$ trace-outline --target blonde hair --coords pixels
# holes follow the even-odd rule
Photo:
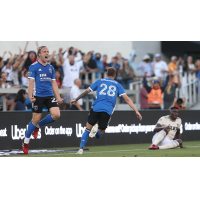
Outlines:
[[[37,54],[38,58],[40,53],[41,53],[41,49],[46,47],[47,46],[42,46],[38,48]]]

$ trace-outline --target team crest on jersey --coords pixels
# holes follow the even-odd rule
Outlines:
[[[38,106],[34,106],[34,110],[38,111],[36,110],[38,110]]]
[[[52,69],[50,67],[49,69],[50,73],[52,73]]]

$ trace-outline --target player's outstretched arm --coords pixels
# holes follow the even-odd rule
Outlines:
[[[56,80],[52,80],[52,89],[55,96],[57,100],[58,104],[62,104],[63,103],[63,99],[60,97],[59,90],[57,85]]]
[[[128,104],[136,113],[137,117],[141,120],[142,120],[142,116],[141,115],[136,108],[132,101],[127,95],[128,94],[124,94],[123,97]]]
[[[73,103],[74,104],[76,105],[79,99],[83,98],[84,97],[89,93],[92,91],[88,88],[87,90],[86,90],[75,99],[74,100],[70,102],[71,107]]]

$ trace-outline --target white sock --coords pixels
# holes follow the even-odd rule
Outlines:
[[[26,138],[25,136],[24,142],[25,144],[29,144],[30,138]]]
[[[163,130],[159,132],[156,138],[153,143],[155,145],[156,145],[162,140],[163,140],[166,135],[166,132]]]
[[[170,143],[166,145],[160,146],[159,145],[159,149],[166,149],[177,148],[179,145],[179,143],[175,140]]]

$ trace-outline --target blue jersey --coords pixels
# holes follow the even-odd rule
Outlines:
[[[52,80],[55,80],[55,72],[54,67],[48,64],[45,66],[38,62],[34,62],[29,68],[28,77],[30,79],[35,79],[35,85],[33,93],[34,97],[35,96],[41,97],[54,96],[52,89]]]
[[[109,78],[103,78],[105,79],[100,79],[98,80],[90,86],[90,89],[93,91],[97,91],[97,97],[93,104],[93,111],[98,112],[105,112],[109,114],[110,116],[113,112],[116,104],[116,100],[118,95],[120,96],[124,94],[126,94],[124,89],[121,84],[114,80]]]

